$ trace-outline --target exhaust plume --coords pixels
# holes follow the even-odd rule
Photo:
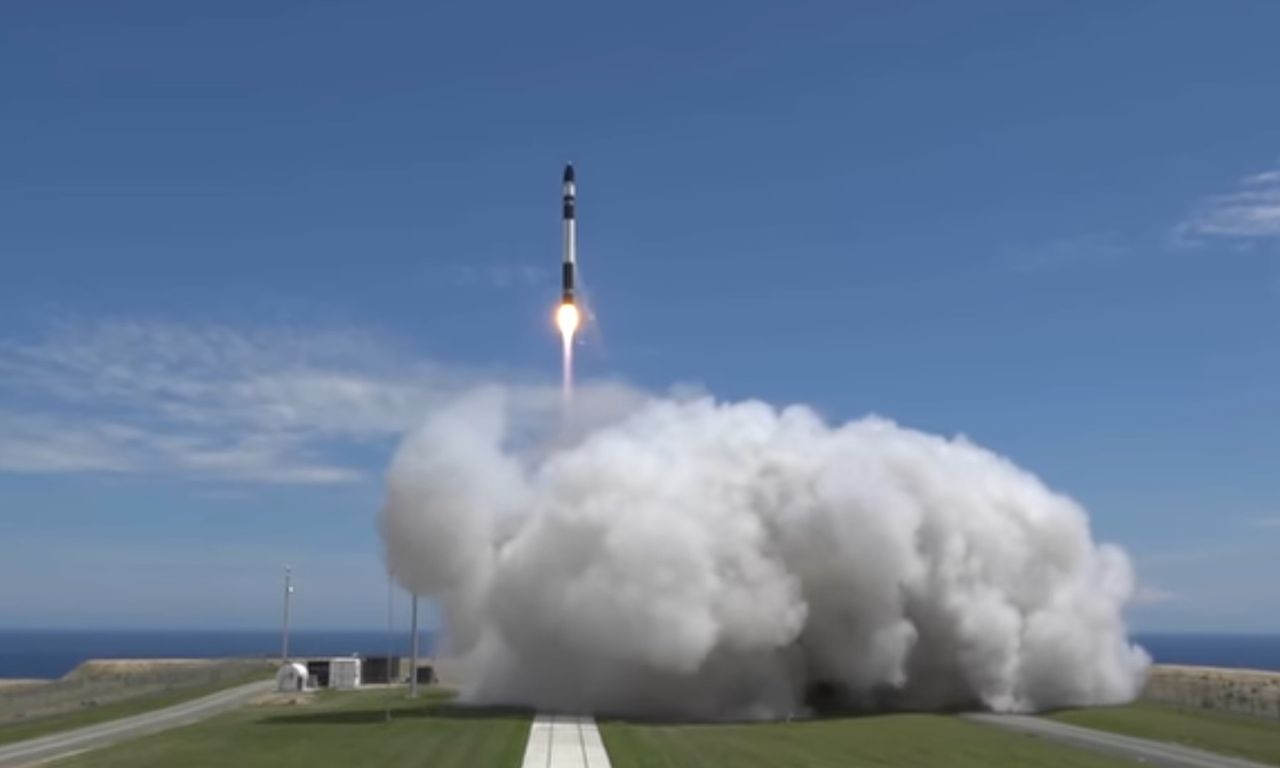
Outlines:
[[[714,718],[768,718],[802,714],[812,705],[928,709],[978,706],[1006,712],[1127,701],[1137,693],[1150,659],[1128,642],[1120,611],[1135,587],[1128,559],[1118,547],[1094,544],[1084,509],[1008,461],[961,438],[946,440],[872,417],[831,427],[807,407],[646,398],[624,389],[585,386],[576,393],[583,417],[551,443],[530,436],[550,428],[556,395],[488,388],[453,402],[404,439],[391,465],[380,523],[389,566],[403,586],[441,601],[445,651],[465,669],[466,699],[597,713]]]

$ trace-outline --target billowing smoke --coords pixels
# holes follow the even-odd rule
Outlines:
[[[947,440],[870,417],[833,428],[804,406],[778,410],[758,402],[725,404],[706,399],[647,399],[616,389],[586,388],[578,392],[580,423],[550,429],[559,439],[537,439],[550,420],[539,397],[498,389],[475,392],[440,411],[404,440],[390,469],[381,527],[391,570],[406,587],[442,602],[446,653],[461,661],[469,700],[593,712],[710,718],[798,716],[814,704],[878,708],[986,707],[1000,711],[1128,701],[1141,685],[1149,657],[1128,643],[1120,611],[1135,586],[1128,560],[1118,548],[1093,543],[1085,511],[1005,459],[960,438]]]

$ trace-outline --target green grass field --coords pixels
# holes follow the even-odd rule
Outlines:
[[[58,763],[62,766],[192,766],[305,766],[309,768],[354,765],[500,768],[520,765],[532,714],[523,710],[463,707],[450,703],[450,693],[432,689],[417,701],[406,700],[403,688],[355,692],[322,692],[309,697],[308,703],[251,706],[193,725],[110,747]],[[601,728],[614,768],[751,768],[877,766],[956,766],[1054,766],[1058,768],[1118,768],[1131,763],[944,715],[902,714],[782,723],[740,724],[654,724],[617,721],[602,721]],[[1280,764],[1280,725],[1264,721],[1141,706],[1061,712],[1052,716],[1066,722],[1161,740],[1171,740],[1212,750]]]
[[[1054,766],[1058,768],[1117,768],[1133,764],[942,715],[886,715],[789,723],[730,725],[647,725],[617,722],[602,723],[601,730],[614,768],[714,768],[727,765],[736,768],[830,768],[854,766],[968,767],[1007,766]]]
[[[179,688],[173,690],[151,693],[112,703],[89,707],[71,712],[32,719],[0,724],[0,744],[5,744],[108,721],[174,705],[256,680],[272,677],[271,672],[261,672],[232,677],[217,683]]]
[[[1280,765],[1280,721],[1204,711],[1186,711],[1154,704],[1137,704],[1128,706],[1064,711],[1050,715],[1053,719],[1081,726],[1161,741],[1170,741],[1219,753]]]
[[[201,768],[205,766],[272,767],[376,766],[388,768],[429,765],[435,768],[499,768],[519,766],[528,736],[531,713],[515,710],[456,707],[448,702],[449,694],[432,690],[414,702],[407,699],[403,688],[355,692],[319,692],[306,704],[251,706],[196,724],[117,745],[59,762],[58,766]],[[391,708],[392,720],[385,720],[385,708]]]

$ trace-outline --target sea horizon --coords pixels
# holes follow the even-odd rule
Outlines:
[[[0,679],[57,679],[89,659],[106,658],[279,658],[282,630],[254,628],[229,629],[13,628],[0,630]],[[1259,669],[1280,672],[1280,632],[1136,632],[1129,639],[1147,651],[1155,663]],[[386,629],[294,629],[290,631],[290,654],[298,656],[324,656],[410,654],[409,627]],[[420,633],[420,654],[430,655],[435,647],[436,630],[423,628]]]
[[[106,658],[278,658],[281,650],[281,629],[46,629],[25,628],[21,629],[0,629],[0,679],[58,679],[88,660]],[[410,655],[410,629],[406,626],[392,629],[350,630],[290,629],[289,648],[291,656]],[[430,654],[434,646],[435,630],[421,629],[419,644],[420,654]]]

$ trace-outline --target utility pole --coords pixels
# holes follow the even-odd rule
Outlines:
[[[289,659],[289,630],[290,608],[290,600],[293,589],[291,582],[291,567],[286,566],[284,577],[283,611],[282,632],[281,664],[288,663]]]
[[[411,640],[410,690],[410,698],[418,698],[418,673],[419,639],[418,604],[418,595],[414,593],[412,597],[411,625],[412,623]]]
[[[388,696],[386,700],[384,715],[385,721],[390,722],[391,718],[390,698],[393,689],[392,666],[394,636],[393,631],[393,601],[394,591],[392,574],[388,568],[387,591],[387,655],[386,660]]]

